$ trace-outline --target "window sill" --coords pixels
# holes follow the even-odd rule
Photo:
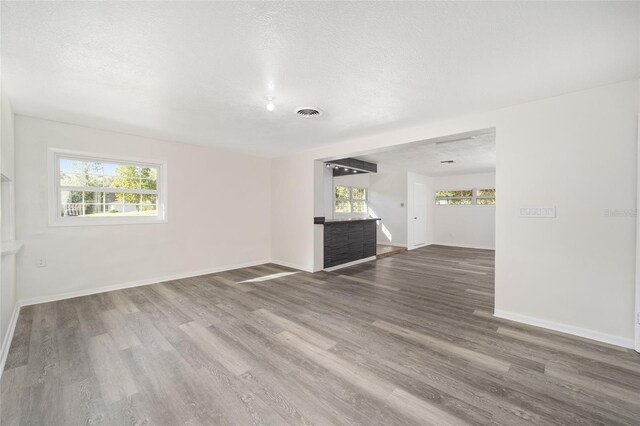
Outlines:
[[[1,243],[2,248],[1,253],[2,257],[10,255],[14,255],[18,253],[23,246],[23,242],[19,240],[9,240],[3,241]]]
[[[102,226],[125,225],[137,225],[160,224],[164,224],[168,223],[168,219],[148,218],[139,217],[141,218],[121,218],[99,219],[93,218],[79,219],[75,219],[67,221],[62,220],[58,221],[50,221],[48,227],[83,227]]]

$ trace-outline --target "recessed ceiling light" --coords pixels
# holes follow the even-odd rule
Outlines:
[[[275,104],[273,102],[274,98],[270,96],[271,97],[267,97],[267,100],[268,102],[266,106],[267,110],[271,112],[272,110],[273,112],[275,108]]]
[[[306,108],[301,108],[296,111],[296,114],[301,117],[305,118],[309,118],[316,117],[322,114],[321,110],[315,108],[305,107]]]
[[[327,163],[326,166],[328,168],[332,167],[333,166],[329,163]]]

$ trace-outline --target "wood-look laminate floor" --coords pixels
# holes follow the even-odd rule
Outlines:
[[[402,252],[408,250],[404,247],[401,247],[381,244],[377,244],[376,249],[376,255],[378,259],[395,255]]]
[[[635,352],[493,318],[494,259],[491,251],[430,246],[331,273],[301,273],[273,264],[27,307],[21,311],[1,384],[1,423],[42,425],[117,424],[318,424],[436,424],[640,424],[640,358]]]

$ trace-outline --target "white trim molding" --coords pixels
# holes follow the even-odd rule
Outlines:
[[[636,240],[636,249],[635,292],[635,306],[633,322],[634,320],[634,329],[635,351],[640,352],[640,214],[636,214]],[[640,184],[640,172],[637,175],[637,199],[636,212],[640,211]],[[637,145],[640,149],[640,113],[638,116],[638,126]],[[640,169],[640,150],[636,160],[639,171]],[[639,92],[639,102],[640,100],[640,90]]]
[[[407,248],[407,246],[406,244],[402,244],[387,242],[378,242],[376,243],[377,245],[390,246],[403,248]]]
[[[634,339],[609,334],[570,325],[555,322],[506,311],[500,310],[494,310],[494,317],[508,320],[548,329],[576,336],[614,345],[633,349],[634,345]]]
[[[137,158],[118,156],[107,154],[82,152],[48,147],[48,226],[53,227],[76,226],[124,225],[135,224],[163,224],[168,222],[168,207],[167,160],[145,160]],[[61,217],[59,207],[61,203],[60,196],[60,181],[59,158],[74,159],[82,161],[111,162],[119,164],[155,168],[158,172],[155,190],[139,190],[118,189],[102,187],[102,191],[99,191],[99,187],[93,188],[98,192],[109,192],[142,193],[156,195],[157,209],[157,216],[121,216],[87,217],[83,216]],[[68,190],[77,191],[85,191],[90,187],[69,187]]]
[[[276,263],[266,260],[261,260],[228,266],[211,268],[157,277],[139,280],[82,290],[65,292],[56,294],[19,300],[20,306],[25,306],[51,302],[112,291],[160,283],[175,280],[188,278],[221,272],[266,264],[267,263]]]
[[[273,259],[272,259],[267,262],[264,263],[270,263],[302,271],[311,273],[315,272],[310,269],[306,267],[289,262]]]
[[[2,376],[9,351],[15,330],[21,306],[19,302],[16,302],[13,311],[9,325],[0,349],[0,377]]]
[[[83,290],[65,292],[57,294],[18,300],[15,304],[10,323],[0,349],[0,378],[4,368],[15,330],[19,314],[21,307],[85,296],[117,290],[161,283],[168,281],[193,277],[237,269],[262,265],[270,263],[279,264],[296,269],[300,269],[293,265],[289,266],[281,262],[268,259],[243,263],[230,266],[212,268],[182,273],[140,280]]]
[[[16,255],[21,249],[24,243],[20,240],[9,240],[7,241],[3,241],[0,243],[1,247],[1,252],[2,257],[10,255]]]
[[[468,248],[473,249],[490,250],[495,251],[495,247],[482,246],[474,245],[460,244],[442,243],[434,242],[429,245],[436,245],[450,247]]]
[[[409,251],[420,248],[425,247],[433,244],[431,243],[422,243],[420,244],[414,245],[410,247],[407,246],[407,250]]]

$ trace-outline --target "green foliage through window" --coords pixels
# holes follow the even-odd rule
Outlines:
[[[471,197],[472,195],[472,190],[454,190],[452,191],[440,191],[436,192],[436,197]]]
[[[355,200],[366,200],[366,189],[364,188],[358,188],[354,187],[353,189],[352,187],[352,199]]]
[[[365,188],[336,185],[335,190],[335,213],[342,214],[349,214],[356,213],[359,215],[367,213],[367,189]]]
[[[59,194],[60,198],[60,216],[90,216],[94,217],[115,216],[157,216],[158,194],[158,169],[154,167],[149,167],[66,158],[58,158],[58,164],[60,172]]]
[[[335,208],[335,212],[338,213],[351,213],[351,203],[348,201],[336,200]]]
[[[436,191],[435,196],[435,201],[436,205],[495,205],[496,201],[496,189],[472,189],[470,190],[454,190]]]
[[[477,204],[482,205],[495,205],[495,198],[478,198],[477,200]]]
[[[341,186],[336,186],[335,189],[335,198],[338,199],[347,199],[347,201],[350,197],[350,192],[349,187]]]
[[[477,192],[477,196],[480,197],[495,196],[496,194],[496,190],[494,189],[478,189]]]

